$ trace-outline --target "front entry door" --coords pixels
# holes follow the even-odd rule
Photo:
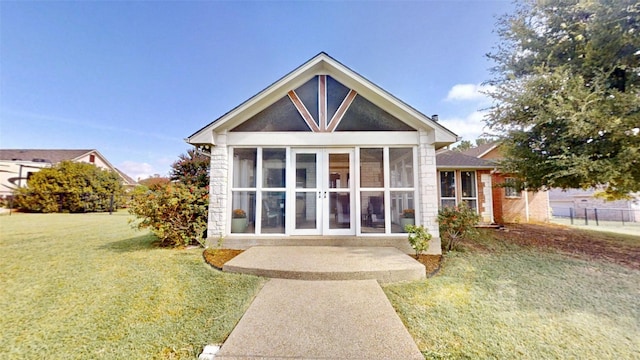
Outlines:
[[[355,235],[353,183],[353,149],[293,149],[292,156],[295,179],[294,200],[293,208],[295,215],[293,234],[304,235]]]

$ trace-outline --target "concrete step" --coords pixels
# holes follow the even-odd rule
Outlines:
[[[248,249],[224,265],[223,270],[227,272],[249,274],[272,278],[307,280],[363,280],[374,279],[381,283],[422,280],[426,278],[426,271],[424,266],[398,249],[391,247],[348,247],[326,246],[257,246]]]

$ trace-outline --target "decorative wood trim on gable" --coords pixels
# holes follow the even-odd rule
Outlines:
[[[288,92],[288,95],[295,107],[305,121],[308,126],[315,132],[319,132],[322,131],[318,127],[313,118],[305,106],[295,92],[292,90]]]
[[[357,91],[351,90],[350,91],[343,101],[330,121],[327,130],[329,132],[333,132],[338,125],[342,119],[347,110],[354,100],[357,95]]]
[[[319,89],[318,93],[319,99],[319,122],[321,131],[324,132],[327,130],[328,123],[327,120],[327,75],[319,75],[319,79],[318,83]]]

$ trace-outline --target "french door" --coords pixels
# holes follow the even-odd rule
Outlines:
[[[354,149],[292,149],[292,158],[295,180],[293,212],[295,216],[292,233],[299,235],[355,235],[355,217],[354,178]]]

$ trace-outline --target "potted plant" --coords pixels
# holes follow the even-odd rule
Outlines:
[[[404,209],[400,220],[400,224],[403,232],[407,232],[406,227],[408,225],[415,225],[415,210],[413,209]]]
[[[231,232],[234,233],[241,233],[245,232],[248,223],[246,213],[243,209],[234,209],[232,213]]]

